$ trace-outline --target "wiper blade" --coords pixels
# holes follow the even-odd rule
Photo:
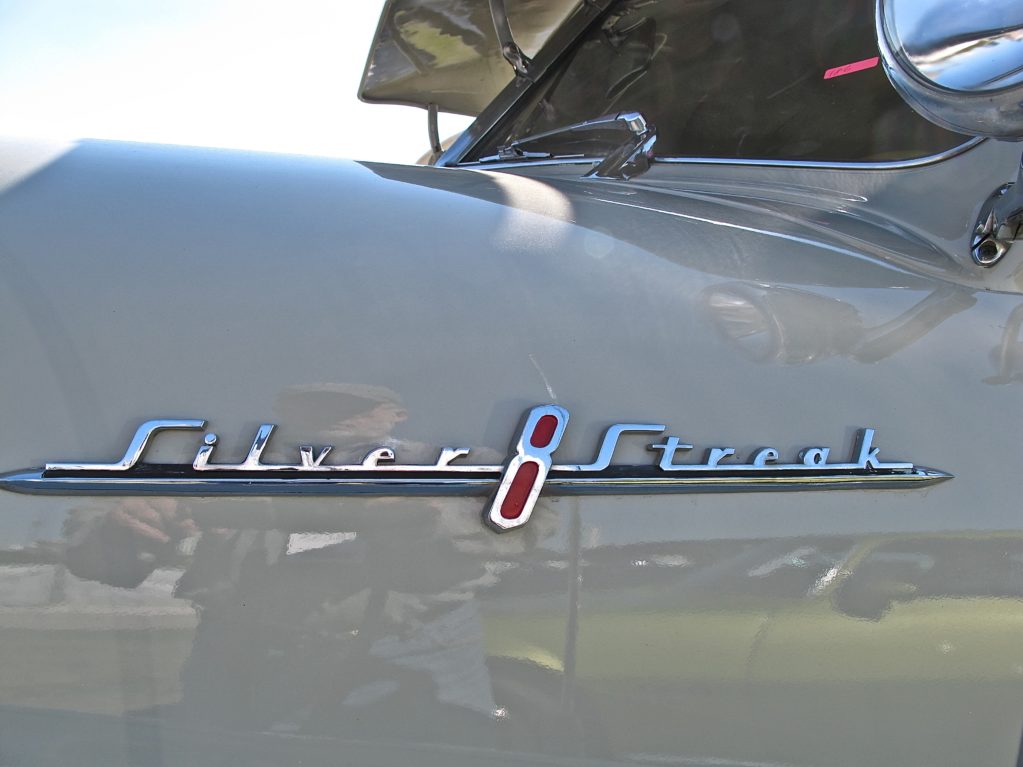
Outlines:
[[[625,141],[612,149],[597,166],[584,176],[604,178],[628,179],[639,175],[647,170],[653,155],[652,149],[657,137],[657,129],[638,112],[620,112],[520,138],[499,147],[497,155],[481,158],[478,162],[515,161],[538,159],[567,159],[584,156],[580,154],[558,155],[551,152],[525,150],[524,146],[541,142],[548,139],[611,130],[627,131],[630,135]]]

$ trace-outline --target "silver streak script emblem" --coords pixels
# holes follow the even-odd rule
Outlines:
[[[159,433],[170,430],[204,430],[206,420],[170,419],[148,421],[139,427],[120,461],[112,463],[47,463],[43,469],[0,475],[0,488],[25,493],[121,495],[165,494],[203,496],[226,495],[403,495],[492,494],[483,519],[496,531],[507,531],[527,524],[540,494],[607,494],[918,487],[951,478],[950,474],[901,462],[881,461],[871,428],[859,430],[849,462],[830,462],[830,447],[807,447],[791,462],[784,462],[778,449],[766,446],[753,451],[746,463],[735,461],[735,447],[710,447],[702,464],[675,462],[678,454],[695,448],[673,435],[647,446],[659,457],[650,465],[612,465],[612,458],[622,435],[639,433],[663,435],[664,424],[620,423],[607,428],[594,462],[586,464],[554,464],[552,456],[561,443],[569,418],[568,410],[555,405],[541,405],[528,410],[512,451],[504,466],[463,464],[471,449],[445,446],[434,464],[399,464],[391,447],[378,447],[366,454],[361,463],[340,465],[325,462],[334,447],[298,446],[298,464],[265,464],[261,458],[275,428],[273,424],[260,425],[245,459],[236,465],[212,461],[219,437],[207,432],[191,464],[148,464],[141,461],[147,447]]]

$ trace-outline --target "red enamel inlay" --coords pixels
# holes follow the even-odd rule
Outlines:
[[[501,516],[505,519],[517,519],[523,512],[530,492],[537,477],[539,469],[539,464],[532,462],[525,462],[518,469],[513,479],[500,509]]]
[[[541,417],[538,421],[534,429],[530,438],[530,443],[533,447],[542,448],[547,447],[550,443],[558,426],[558,420],[556,416],[548,414]]]
[[[825,80],[846,75],[875,67],[879,64],[879,56],[836,67],[827,70],[824,75]]]

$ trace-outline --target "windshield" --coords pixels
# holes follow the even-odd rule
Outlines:
[[[844,162],[880,162],[906,160],[936,154],[964,143],[968,138],[942,129],[914,113],[893,89],[878,62],[873,21],[873,0],[620,0],[582,37],[573,50],[540,81],[465,159],[476,160],[517,139],[623,110],[639,111],[658,129],[657,156]],[[579,151],[579,143],[569,136],[545,139],[543,148],[557,155]]]

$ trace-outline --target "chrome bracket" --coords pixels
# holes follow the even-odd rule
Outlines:
[[[624,143],[617,146],[592,169],[583,176],[588,177],[628,180],[648,171],[653,155],[653,147],[657,138],[657,129],[638,112],[618,112],[518,139],[498,148],[498,153],[493,156],[480,158],[479,162],[529,160],[554,158],[551,152],[543,151],[526,151],[522,147],[541,140],[565,135],[608,130],[627,131],[631,134]]]
[[[648,170],[653,156],[653,147],[657,139],[657,128],[637,112],[623,112],[612,118],[612,121],[623,123],[632,134],[627,141],[608,154],[597,166],[587,173],[585,177],[607,178],[628,180],[644,173]]]
[[[996,190],[983,205],[975,227],[971,245],[971,254],[975,263],[984,267],[994,266],[1002,259],[1016,240],[1023,239],[1023,157],[1015,181],[1005,185]]]
[[[443,152],[439,131],[438,116],[438,106],[434,103],[429,103],[427,109],[428,136],[430,147],[430,165],[435,164],[437,160]]]
[[[501,52],[506,61],[510,64],[515,72],[516,76],[531,80],[530,69],[532,62],[515,42],[508,18],[504,0],[489,0],[490,9],[498,41],[501,47]]]

